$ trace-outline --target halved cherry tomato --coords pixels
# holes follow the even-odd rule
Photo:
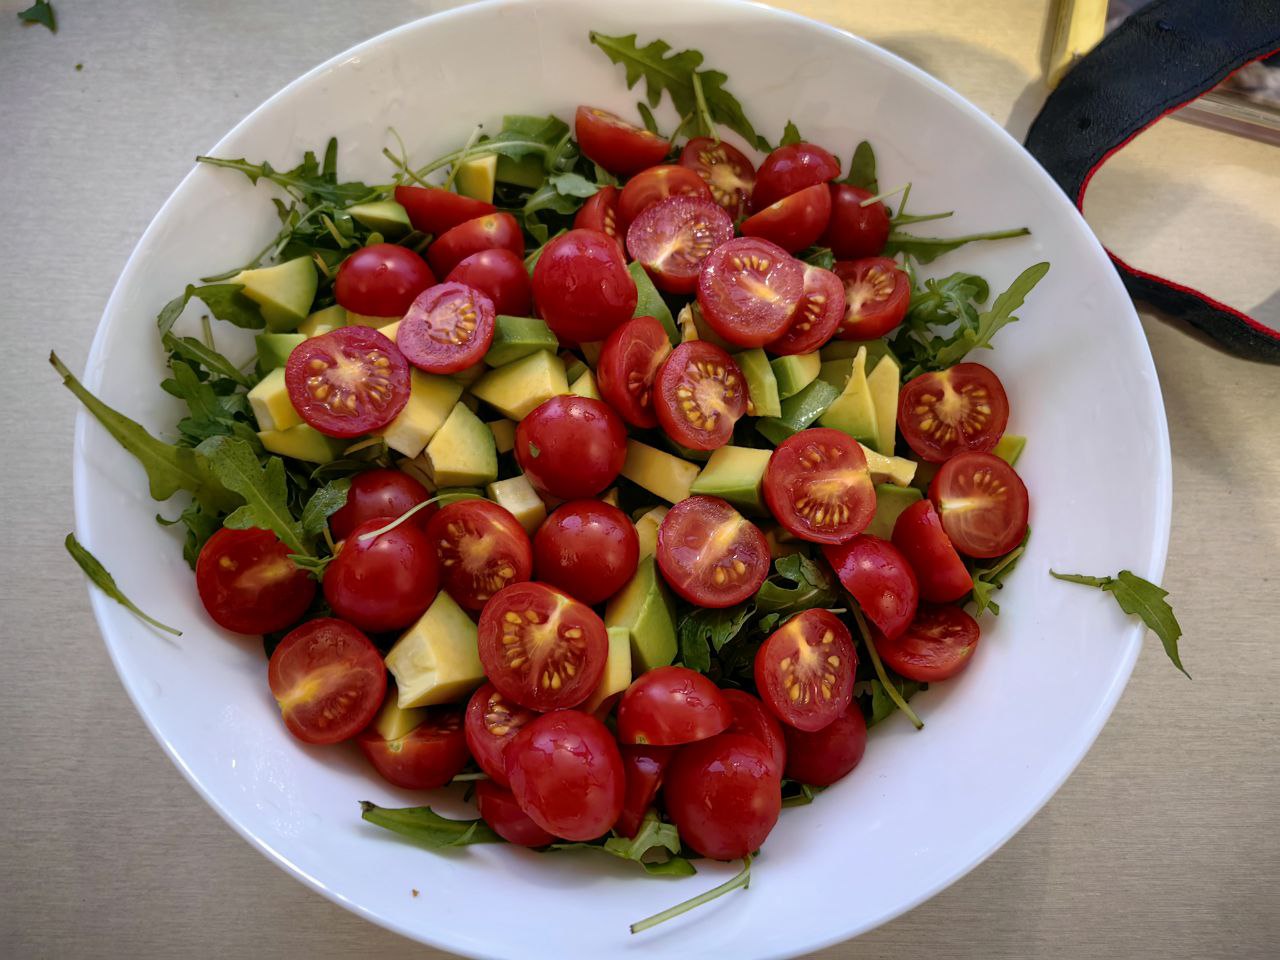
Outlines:
[[[617,735],[622,744],[674,746],[704,739],[722,732],[730,725],[733,715],[730,706],[714,683],[702,674],[682,666],[664,666],[647,671],[634,681],[623,694],[617,710]]]
[[[455,706],[433,707],[424,721],[407,734],[397,740],[385,740],[372,728],[366,730],[357,739],[357,745],[384,779],[396,786],[411,790],[433,789],[444,786],[466,766],[469,755],[464,735],[461,711]]]
[[[703,450],[717,449],[730,441],[735,423],[745,414],[747,399],[746,382],[739,367],[724,350],[706,341],[700,340],[682,344],[674,349],[659,367],[655,384],[654,409],[659,423],[670,438],[687,447]]]
[[[885,204],[877,202],[864,206],[862,202],[874,196],[869,191],[849,184],[832,184],[830,189],[831,197],[831,212],[829,221],[821,242],[832,250],[837,260],[851,260],[879,256],[884,249],[890,230],[890,221]]]
[[[330,516],[329,523],[334,540],[342,540],[348,537],[354,528],[368,520],[383,518],[385,523],[400,516],[415,506],[429,499],[431,495],[419,481],[399,470],[380,468],[365,471],[353,477],[344,506]],[[429,506],[417,512],[410,522],[424,530],[430,518],[436,511],[437,507]]]
[[[196,580],[199,596],[210,617],[220,626],[234,632],[249,634],[269,633],[291,626],[306,612],[315,595],[316,581],[290,559],[290,550],[270,531],[255,528],[243,529],[223,528],[214,533],[201,549],[196,563]]]
[[[845,589],[849,591],[872,623],[886,636],[897,637],[909,626],[916,613],[919,591],[916,576],[906,557],[889,541],[863,533],[844,544],[823,546],[823,552]]]
[[[414,228],[433,237],[439,237],[453,227],[466,221],[495,212],[496,208],[491,204],[442,189],[417,186],[400,186],[395,189],[395,200],[404,207]]]
[[[918,682],[931,683],[951,678],[968,666],[980,637],[980,629],[976,620],[957,605],[922,607],[915,620],[903,634],[894,639],[874,636],[877,651],[886,665],[899,675]]]
[[[760,239],[743,237],[719,245],[705,260],[698,280],[697,299],[707,323],[717,335],[738,346],[749,347],[761,346],[780,337],[788,328],[804,293],[804,265],[775,244]]]
[[[598,388],[604,400],[630,425],[645,429],[658,426],[653,401],[653,389],[659,367],[673,349],[663,325],[653,317],[641,316],[627,321],[614,330],[603,343],[596,369]]]
[[[538,529],[533,542],[537,578],[564,590],[583,603],[593,605],[603,602],[623,588],[635,572],[639,557],[639,544],[636,529],[625,513],[615,506],[596,499],[577,499],[557,507]]]
[[[285,367],[285,380],[290,400],[301,418],[321,433],[338,438],[355,437],[384,427],[398,415],[408,401],[410,392],[410,367],[400,350],[384,335],[369,327],[349,325],[309,339],[292,350]]]
[[[738,689],[725,689],[720,692],[730,706],[734,718],[725,732],[744,734],[760,741],[769,751],[773,761],[774,769],[780,778],[786,765],[787,751],[783,727],[756,697]]]
[[[365,634],[350,624],[334,618],[321,618],[307,622],[286,635],[271,655],[268,668],[269,687],[280,708],[286,726],[292,734],[308,744],[332,744],[355,736],[371,723],[382,703],[386,689],[386,670],[381,654]]]
[[[617,176],[629,176],[662,161],[670,150],[670,143],[661,137],[626,121],[607,110],[579,105],[575,117],[575,136],[583,155]]]
[[[926,601],[939,603],[957,600],[972,590],[973,582],[971,576],[943,528],[939,517],[932,503],[926,499],[913,504],[900,514],[894,526],[892,541],[908,560],[916,575],[921,598]]]
[[[731,239],[734,234],[733,224],[728,214],[711,200],[680,195],[670,197],[650,205],[631,222],[627,232],[626,246],[631,257],[642,264],[659,289],[673,293],[691,294],[696,287],[701,265],[715,247]]]
[[[522,727],[539,715],[505,698],[491,683],[484,683],[470,698],[465,713],[464,730],[467,747],[478,765],[495,782],[505,788],[508,784],[505,765],[505,749]]]
[[[509,250],[518,257],[524,257],[524,240],[522,231],[514,216],[505,212],[495,212],[469,220],[451,228],[433,242],[428,249],[427,256],[432,268],[438,276],[445,276],[467,257],[485,250],[500,248]]]
[[[575,229],[588,229],[602,233],[614,239],[621,248],[625,248],[618,211],[619,188],[612,185],[606,185],[599,188],[584,204],[575,216],[573,224]]]
[[[807,541],[829,544],[841,543],[857,535],[871,522],[876,510],[876,496],[864,453],[858,443],[842,431],[825,428],[813,428],[801,431],[786,439],[771,455],[765,472],[763,488],[765,500],[775,518],[791,534]]]
[[[710,190],[697,173],[685,167],[671,164],[664,164],[650,167],[633,176],[623,188],[619,197],[618,211],[622,223],[628,226],[648,207],[664,199],[674,196],[690,196],[714,203]]]
[[[518,805],[540,826],[553,835],[572,841],[586,841],[601,836],[614,826],[623,808],[625,781],[619,749],[606,726],[592,716],[572,710],[557,710],[526,725],[509,745],[506,755],[507,774]]]
[[[835,334],[845,316],[844,284],[833,272],[807,263],[804,267],[804,292],[784,335],[765,345],[767,351],[776,355],[795,355],[809,353],[826,344]]]
[[[656,560],[665,580],[680,597],[700,606],[722,608],[739,603],[754,595],[767,577],[771,562],[768,543],[759,528],[721,498],[697,495],[685,499],[670,509],[659,527]]]
[[[759,237],[768,240],[793,253],[811,246],[825,230],[831,214],[831,196],[825,184],[819,183],[787,196],[760,210],[741,224],[742,235]]]
[[[435,598],[439,581],[438,563],[430,541],[419,525],[408,522],[378,535],[364,538],[388,524],[383,517],[359,524],[343,542],[324,573],[323,584],[325,598],[338,616],[367,631],[382,632],[407,627],[420,617]]]
[[[781,807],[780,779],[775,771],[772,755],[762,743],[747,735],[726,733],[681,748],[667,771],[663,790],[666,809],[678,828],[681,839],[703,856],[721,860],[740,859],[758,849],[776,823]]]
[[[533,848],[545,846],[554,842],[556,838],[533,821],[521,808],[511,792],[493,781],[481,781],[476,784],[476,804],[481,817],[499,836],[510,843]]]
[[[534,300],[540,314],[554,333],[562,339],[580,343],[603,340],[620,324],[633,316],[638,298],[635,281],[628,272],[619,244],[604,234],[592,230],[574,229],[549,241],[538,260],[532,276]]]
[[[671,748],[651,746],[622,745],[620,749],[625,779],[624,806],[615,827],[618,833],[629,838],[634,838],[661,785],[665,770],[674,756],[675,750]]]
[[[1016,547],[1025,535],[1028,523],[1029,501],[1025,485],[1013,468],[1000,458],[988,453],[967,452],[958,454],[943,464],[930,485],[929,496],[937,508],[943,529],[958,551],[974,558],[992,558],[1002,556]]]
[[[436,282],[436,277],[421,256],[405,247],[383,242],[356,250],[341,263],[334,284],[334,295],[337,302],[347,310],[360,315],[383,318],[400,318],[418,295]]]
[[[910,447],[924,459],[933,462],[943,462],[961,452],[985,452],[993,449],[1005,431],[1009,414],[1009,402],[1002,384],[994,372],[980,364],[965,361],[944,371],[921,374],[903,386],[899,398],[897,419],[904,438]]]
[[[823,608],[805,610],[789,619],[762,644],[755,658],[754,673],[757,689],[765,706],[786,725],[810,732],[822,729],[842,714],[851,703],[857,657],[848,628],[834,615]]]
[[[487,500],[471,499],[447,504],[428,522],[427,533],[438,558],[442,588],[464,609],[479,612],[493,595],[506,586],[528,580],[532,573],[532,548],[528,535],[515,517],[504,508]]]
[[[482,293],[461,283],[445,282],[423,292],[412,304],[398,328],[396,343],[405,357],[415,366],[427,372],[445,375],[458,372],[480,362],[493,339],[495,309],[492,301]]]
[[[835,262],[833,269],[844,285],[846,309],[837,336],[845,340],[867,340],[879,338],[897,327],[904,318],[910,303],[910,282],[908,276],[890,258],[873,257],[865,260]]]
[[[786,777],[813,786],[828,786],[843,778],[856,767],[864,755],[867,739],[866,722],[857,704],[851,706],[832,723],[815,732],[804,732],[791,727],[785,727],[787,752]]]
[[[514,453],[518,465],[536,489],[559,499],[577,499],[596,495],[614,481],[624,465],[626,450],[626,430],[621,418],[606,404],[598,400],[574,395],[560,395],[546,400],[521,420],[516,429]]]
[[[602,619],[587,606],[549,585],[534,582],[514,584],[499,591],[481,612],[478,628],[479,657],[491,682],[507,698],[532,710],[547,711],[579,705],[596,689],[604,670],[608,654],[608,639]]]
[[[816,184],[825,184],[840,173],[839,161],[824,148],[811,143],[801,142],[780,147],[768,155],[757,170],[752,205],[753,211],[760,211],[782,199]]]
[[[495,248],[475,253],[463,259],[445,276],[445,281],[462,283],[482,293],[491,300],[496,313],[514,316],[529,316],[532,305],[532,289],[530,279],[522,258],[510,250],[503,248]]]
[[[756,177],[754,166],[746,156],[727,142],[706,137],[696,137],[689,140],[682,151],[679,163],[697,173],[707,185],[714,201],[727,211],[735,221],[747,212]]]

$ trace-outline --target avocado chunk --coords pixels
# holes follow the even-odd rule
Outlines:
[[[488,484],[487,488],[488,498],[505,508],[516,518],[527,533],[532,536],[545,519],[547,514],[546,506],[527,478],[522,473],[514,477]]]
[[[704,340],[732,354],[741,348],[723,339],[707,324],[702,312],[695,300],[681,309],[677,322],[680,335],[680,342],[688,342],[696,340]]]
[[[572,382],[569,388],[569,393],[579,396],[597,400],[601,399],[595,376],[591,370],[587,369],[582,375]]]
[[[380,316],[360,314],[353,311],[346,311],[347,326],[363,326],[377,329],[394,342],[396,338],[396,330],[403,317],[402,315],[388,316]]]
[[[673,602],[658,573],[654,557],[648,556],[640,560],[636,572],[628,583],[607,605],[604,618],[606,627],[621,628],[629,631],[633,670],[639,674],[674,661],[677,648],[675,629],[675,610]]]
[[[510,452],[514,449],[514,442],[515,424],[511,421],[504,418],[488,422],[487,425],[494,437],[496,452],[501,455]]]
[[[760,347],[739,352],[734,358],[745,378],[748,390],[747,415],[760,417],[775,417],[780,415],[781,409],[777,382],[766,353]]]
[[[558,340],[542,319],[499,315],[495,319],[492,343],[484,358],[485,364],[490,367],[499,367],[542,350],[554,351],[558,349]]]
[[[663,443],[673,452],[682,459],[698,463],[704,463],[710,459],[711,451],[688,448],[678,443],[663,432],[662,437]]]
[[[876,483],[888,482],[897,486],[910,486],[914,478],[918,479],[918,469],[929,464],[920,465],[915,461],[895,456],[886,456],[862,444],[862,451],[866,459],[872,480]]]
[[[867,386],[872,400],[876,429],[876,442],[869,445],[885,456],[892,456],[895,450],[898,401],[901,369],[896,357],[886,353],[876,363],[871,373],[867,375]]]
[[[768,516],[762,493],[763,476],[772,454],[771,450],[729,446],[724,446],[715,450],[691,487],[691,493],[720,497],[744,512],[757,516]]]
[[[473,384],[482,377],[489,372],[489,368],[482,362],[479,362],[470,367],[451,375],[451,378],[460,384],[465,388],[469,388]]]
[[[619,491],[617,487],[612,487],[599,497],[602,502],[615,507],[619,507]]]
[[[587,713],[593,713],[613,697],[617,696],[624,692],[631,683],[632,675],[631,631],[623,627],[607,627],[608,651],[605,668],[599,684],[594,692],[579,709]]]
[[[448,377],[429,374],[412,367],[410,396],[405,406],[392,422],[380,431],[390,448],[409,458],[418,456],[444,424],[462,394],[462,386]]]
[[[628,440],[625,461],[621,472],[623,476],[657,496],[674,504],[688,497],[692,485],[699,473],[698,467],[673,455],[634,440]]]
[[[541,156],[530,154],[517,159],[500,155],[496,160],[495,179],[499,182],[535,189],[543,185],[546,180],[546,173]]]
[[[462,403],[457,403],[425,448],[424,455],[434,484],[437,488],[484,485],[497,479],[497,457],[493,435],[485,424]]]
[[[1026,445],[1026,436],[1004,434],[991,452],[996,456],[1006,461],[1011,467],[1016,465]]]
[[[782,401],[780,417],[763,418],[757,421],[757,430],[776,445],[781,443],[794,434],[810,426],[840,394],[839,389],[820,379],[816,379],[799,393]]]
[[[294,330],[307,318],[316,294],[318,280],[315,267],[310,257],[303,256],[271,266],[244,270],[231,278],[229,282],[242,285],[244,295],[258,304],[268,329],[273,332],[289,332]]]
[[[639,554],[641,558],[655,555],[659,529],[668,512],[668,508],[660,506],[649,510],[635,521],[635,525],[639,542]]]
[[[540,350],[515,361],[493,369],[474,384],[471,389],[473,395],[493,406],[505,416],[518,422],[539,405],[552,397],[568,393],[568,387],[563,365],[555,353],[545,350]]]
[[[261,431],[282,431],[301,424],[302,420],[293,406],[289,396],[285,381],[285,372],[283,367],[277,367],[266,374],[260,382],[248,392],[248,400]]]
[[[331,462],[343,453],[344,443],[321,433],[304,422],[285,430],[259,431],[258,436],[265,449],[272,453],[302,461],[320,464]]]
[[[487,203],[492,203],[496,178],[497,158],[496,154],[486,154],[467,159],[457,166],[454,184],[458,194]]]
[[[842,392],[848,382],[853,370],[854,359],[851,357],[833,360],[824,360],[820,366],[818,378],[834,386]]]
[[[819,418],[818,422],[822,426],[840,430],[866,445],[874,447],[877,441],[877,425],[874,408],[865,372],[866,351],[864,347],[854,358],[850,375],[842,393],[833,401]]]
[[[873,369],[884,355],[892,356],[898,360],[885,338],[867,341],[855,341],[833,340],[820,349],[821,358],[825,362],[840,359],[853,359],[862,347],[867,347],[867,369]]]
[[[425,707],[401,708],[398,702],[398,689],[393,680],[387,683],[387,690],[383,704],[372,725],[380,737],[385,740],[400,740],[427,719],[428,711]]]
[[[465,697],[486,679],[479,657],[476,625],[445,591],[441,590],[431,605],[418,621],[403,634],[386,656],[386,666],[394,677],[399,691],[398,706],[403,709],[453,702]]]
[[[777,357],[771,363],[777,385],[779,398],[784,400],[797,394],[817,378],[821,367],[821,358],[817,352],[806,354]]]
[[[653,283],[647,272],[639,261],[633,261],[627,268],[637,287],[637,305],[632,317],[648,316],[652,317],[661,323],[673,345],[681,342],[680,334],[669,307]]]
[[[308,338],[318,336],[347,325],[347,311],[341,305],[335,304],[310,314],[298,327],[296,332],[301,334]]]
[[[264,374],[277,368],[284,367],[292,350],[307,339],[304,335],[296,333],[262,333],[256,335],[255,340],[258,367]]]
[[[579,348],[587,362],[592,368],[597,368],[603,345],[603,341],[596,341],[579,344]]]
[[[380,233],[386,238],[394,240],[408,234],[412,229],[411,223],[404,207],[394,200],[383,200],[350,206],[346,211],[351,217],[369,229]]]
[[[565,367],[567,380],[572,383],[581,377],[583,373],[590,369],[584,361],[571,352],[566,350],[558,354]]]
[[[922,498],[921,492],[914,487],[906,486],[898,486],[886,483],[878,483],[875,488],[876,496],[876,512],[864,533],[884,539],[891,539],[894,526],[900,514],[910,506]]]

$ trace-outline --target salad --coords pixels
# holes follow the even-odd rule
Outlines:
[[[971,272],[924,279],[919,268],[969,243],[1025,236],[1022,227],[939,239],[904,229],[950,213],[907,213],[911,184],[883,189],[870,143],[858,143],[848,164],[788,123],[777,145],[765,140],[701,53],[592,33],[590,40],[646,89],[637,124],[586,104],[572,119],[514,115],[425,166],[388,147],[395,178],[382,186],[338,179],[336,142],[287,171],[241,159],[199,158],[272,185],[281,231],[250,264],[188,286],[157,318],[170,374],[159,386],[187,407],[169,443],[96,399],[53,357],[67,385],[144,467],[155,499],[191,494],[179,515],[158,522],[180,526],[203,608],[225,630],[264,637],[267,683],[290,733],[308,744],[354,743],[382,779],[411,792],[464,783],[478,816],[449,820],[426,806],[391,809],[363,802],[363,819],[434,848],[500,841],[552,852],[585,848],[638,863],[649,875],[690,876],[699,857],[745,861],[736,879],[632,927],[636,932],[748,882],[751,863],[785,807],[803,805],[859,766],[872,727],[900,711],[919,729],[913,695],[966,670],[1028,537],[1029,494],[1015,467],[1025,439],[1007,433],[1011,402],[997,374],[973,358],[1014,315],[1049,266],[1031,264],[997,297]],[[254,356],[243,363],[220,351],[210,317],[254,332]],[[95,582],[140,614],[97,561],[70,536],[68,547]],[[1123,571],[1117,578],[1072,577],[1122,596],[1159,589]],[[683,119],[663,134],[651,112],[666,93]],[[206,308],[198,335],[177,332],[193,300]]]

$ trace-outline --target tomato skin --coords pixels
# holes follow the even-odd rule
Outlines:
[[[478,781],[476,785],[476,802],[481,818],[501,837],[509,843],[532,848],[543,847],[555,842],[556,838],[533,821],[520,807],[513,794],[493,781]]]
[[[958,606],[940,606],[922,607],[916,619],[902,635],[893,639],[873,635],[877,651],[885,663],[899,675],[919,682],[932,683],[949,679],[968,667],[980,638],[980,627],[974,618]]]
[[[409,362],[428,373],[446,375],[458,372],[481,362],[492,341],[494,330],[495,307],[492,301],[482,293],[461,283],[447,281],[423,292],[411,305],[398,328],[396,344]]]
[[[466,766],[469,756],[463,729],[461,712],[455,707],[432,708],[425,722],[397,740],[385,740],[371,727],[357,737],[357,745],[381,776],[390,783],[403,789],[426,790],[444,786]]]
[[[854,261],[837,261],[832,268],[844,284],[845,314],[837,333],[840,339],[858,341],[880,338],[896,328],[904,319],[910,304],[910,281],[906,273],[892,260],[880,256]]]
[[[746,381],[740,369],[727,352],[711,343],[699,340],[681,344],[672,351],[658,368],[653,404],[658,423],[670,438],[687,447],[703,450],[717,449],[731,441],[734,425],[746,413],[747,397]]]
[[[279,704],[286,727],[297,738],[310,744],[332,744],[354,737],[370,724],[379,710],[386,693],[386,669],[379,651],[363,633],[351,624],[332,618],[319,618],[301,625],[286,635],[271,655],[268,666],[268,681],[272,694]]]
[[[831,249],[838,260],[850,260],[879,256],[885,248],[891,226],[887,210],[883,203],[877,202],[864,207],[861,202],[874,196],[868,191],[849,184],[832,184],[830,189],[831,197],[831,213],[827,228],[820,242]]]
[[[195,574],[198,593],[207,612],[217,625],[234,632],[248,634],[270,633],[291,626],[303,616],[316,594],[316,580],[289,560],[290,550],[270,531],[253,528],[245,529],[222,528],[203,545],[198,557]]]
[[[716,246],[731,239],[734,234],[733,222],[725,211],[709,199],[678,195],[651,204],[631,222],[626,234],[626,248],[633,259],[641,263],[659,289],[670,293],[689,294],[696,289],[701,265]]]
[[[760,211],[782,199],[816,184],[822,184],[836,177],[840,173],[839,161],[824,148],[811,143],[802,142],[780,147],[768,155],[757,170],[755,187],[752,198],[752,211]]]
[[[347,326],[307,340],[291,352],[285,367],[285,381],[291,403],[302,419],[318,431],[332,437],[353,438],[384,427],[398,415],[408,401],[410,390],[409,365],[398,348],[384,335],[369,327]],[[353,364],[363,371],[359,381],[353,384],[344,374]]]
[[[682,151],[678,163],[696,172],[707,185],[715,202],[725,209],[734,220],[740,219],[747,213],[756,177],[754,166],[743,153],[725,141],[702,137],[690,138]]]
[[[548,242],[534,269],[532,281],[535,304],[542,317],[558,338],[578,343],[604,340],[618,325],[633,317],[638,299],[637,288],[626,267],[619,244],[604,234],[589,230],[574,229]]]
[[[509,213],[499,211],[466,221],[451,228],[437,238],[429,247],[427,253],[429,263],[438,276],[447,275],[466,258],[483,251],[497,248],[506,249],[522,259],[524,255],[524,235],[515,217]]]
[[[933,603],[942,603],[957,600],[972,590],[973,584],[971,576],[943,528],[938,514],[930,500],[926,499],[913,504],[899,515],[892,534],[892,542],[907,559],[916,575],[921,599]]]
[[[697,287],[697,301],[706,321],[715,333],[730,343],[744,347],[762,346],[782,336],[790,325],[804,292],[804,266],[775,244],[758,238],[742,237],[722,243],[704,260]],[[768,288],[768,295],[762,295],[760,288]]]
[[[776,776],[781,777],[787,764],[787,749],[783,727],[764,706],[759,699],[741,690],[725,689],[720,692],[730,706],[734,718],[725,732],[745,734],[761,742],[769,750]]]
[[[792,254],[812,245],[825,230],[831,214],[831,195],[825,184],[819,183],[787,196],[760,210],[741,224],[741,231],[744,236],[755,236],[771,241]]]
[[[325,598],[338,616],[369,632],[383,632],[407,627],[423,614],[436,596],[439,578],[438,565],[432,545],[420,527],[408,522],[366,541],[361,538],[387,525],[384,518],[375,518],[355,527],[325,571],[323,582]]]
[[[560,395],[547,400],[528,414],[517,426],[514,452],[518,464],[535,488],[549,495],[563,499],[580,499],[598,494],[616,479],[625,461],[626,433],[622,420],[609,406],[598,400],[574,395]]]
[[[671,164],[664,164],[650,167],[633,176],[622,189],[619,198],[618,210],[622,223],[628,226],[646,209],[659,201],[675,196],[686,196],[705,200],[714,204],[710,190],[697,174],[685,167]]]
[[[817,732],[805,732],[789,727],[785,728],[787,751],[786,777],[806,784],[824,787],[835,783],[856,768],[864,755],[867,741],[867,725],[857,704],[851,706],[832,723]]]
[[[509,701],[491,683],[487,682],[473,693],[465,710],[464,731],[467,748],[481,769],[497,784],[503,787],[508,785],[505,764],[506,747],[523,726],[535,719],[538,714]]]
[[[804,293],[785,332],[781,337],[764,345],[767,351],[778,356],[810,353],[820,348],[832,339],[844,319],[845,313],[844,283],[833,272],[813,265],[804,265]]]
[[[842,543],[859,534],[871,521],[876,511],[876,494],[864,454],[858,443],[842,431],[826,428],[810,428],[794,434],[776,448],[766,467],[763,489],[765,501],[778,523],[791,534],[807,541],[826,544]]]
[[[767,576],[771,565],[768,543],[761,531],[723,499],[695,494],[670,508],[659,529],[656,562],[667,584],[684,599],[704,607],[721,608],[735,605],[754,595]],[[707,555],[707,548],[719,549],[718,553]],[[723,571],[723,579],[716,580],[717,571]]]
[[[438,560],[442,587],[461,607],[472,612],[479,612],[491,597],[504,587],[531,579],[533,563],[531,542],[525,530],[511,513],[497,504],[486,500],[474,499],[445,505],[428,523],[426,533]]]
[[[400,470],[385,468],[376,468],[358,474],[352,478],[345,505],[329,517],[330,530],[335,541],[346,539],[355,527],[369,520],[384,518],[388,522],[397,518],[413,507],[429,499],[431,495],[419,481]],[[409,521],[425,531],[428,521],[438,509],[433,505],[422,509]]]
[[[586,229],[602,233],[616,241],[620,249],[625,253],[625,249],[618,208],[619,189],[612,185],[604,185],[586,201],[575,216],[573,224],[575,229]]]
[[[532,308],[532,289],[530,279],[522,258],[506,248],[494,248],[474,253],[460,261],[445,277],[445,282],[462,283],[482,293],[490,299],[497,314],[516,316],[529,316]]]
[[[557,710],[527,724],[510,744],[506,756],[507,775],[518,804],[543,830],[569,841],[586,841],[601,836],[614,826],[622,810],[625,786],[624,771],[618,747],[608,729],[592,716],[574,710]]]
[[[630,176],[665,159],[671,147],[670,142],[643,128],[629,123],[610,111],[586,106],[578,106],[575,116],[575,137],[584,156],[618,176]]]
[[[899,396],[898,423],[904,438],[912,450],[930,462],[942,462],[962,452],[986,452],[994,447],[1005,431],[1009,414],[1009,402],[1001,382],[994,372],[980,364],[965,361],[943,371],[920,374],[903,386]]]
[[[334,284],[334,296],[338,303],[354,313],[377,317],[401,317],[419,293],[435,284],[436,278],[422,257],[407,248],[383,242],[356,250],[341,263]]]
[[[658,370],[672,349],[667,333],[661,323],[653,317],[641,316],[627,321],[614,330],[604,342],[596,368],[598,388],[603,398],[628,424],[644,429],[654,428],[658,423],[653,402],[653,390]]]
[[[585,604],[596,605],[611,597],[625,586],[635,572],[639,557],[639,544],[636,529],[624,512],[610,504],[594,499],[581,499],[568,502],[556,508],[536,532],[533,541],[535,567],[539,579],[558,587]]]
[[[664,666],[647,671],[633,682],[624,693],[617,709],[617,735],[622,744],[675,746],[700,740],[723,732],[732,721],[732,710],[714,683],[698,672],[682,666]]]
[[[919,589],[916,576],[906,557],[889,541],[863,533],[844,544],[823,547],[823,554],[834,569],[841,583],[853,596],[869,620],[886,636],[897,637],[907,629],[915,615],[919,597]]]
[[[968,556],[986,559],[1002,556],[1015,548],[1024,538],[1028,524],[1029,500],[1026,488],[1016,471],[1003,460],[989,453],[966,452],[958,454],[944,464],[930,485],[929,494],[938,511],[943,529],[958,551]]]
[[[835,615],[824,609],[807,609],[792,617],[770,635],[758,650],[754,665],[755,682],[762,702],[785,725],[810,732],[822,729],[836,719],[851,703],[857,657],[849,630]]]
[[[398,186],[395,190],[395,200],[405,208],[414,229],[438,237],[460,223],[496,212],[496,208],[491,204],[442,189],[417,186]]]
[[[758,849],[776,823],[781,807],[780,784],[769,749],[753,738],[742,734],[722,734],[681,748],[667,770],[664,786],[665,805],[684,842],[704,856],[720,860],[741,859]]]
[[[614,829],[623,836],[633,839],[660,789],[666,768],[675,755],[675,749],[666,747],[629,745],[619,746],[624,770],[625,786],[623,808]]]

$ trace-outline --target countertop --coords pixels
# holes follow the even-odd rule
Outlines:
[[[56,0],[60,32],[18,27],[15,15],[29,0],[0,0],[0,192],[6,217],[0,237],[0,317],[3,321],[0,598],[0,955],[7,958],[426,957],[438,955],[358,919],[297,883],[245,844],[201,801],[147,733],[116,677],[92,619],[83,579],[61,546],[72,521],[70,461],[75,406],[44,361],[52,346],[78,371],[115,278],[154,212],[201,153],[255,105],[302,72],[358,41],[451,4],[418,0],[297,0],[106,4]],[[1179,675],[1149,637],[1125,695],[1090,754],[1047,807],[987,863],[920,908],[856,941],[824,950],[822,958],[1263,958],[1280,951],[1280,589],[1280,444],[1275,430],[1280,370],[1226,356],[1164,319],[1142,312],[1170,414],[1176,507],[1165,584],[1185,631],[1181,652],[1194,681]],[[1275,325],[1280,323],[1280,149],[1167,120],[1136,140],[1095,178],[1086,213],[1100,237],[1130,262],[1199,287]],[[1047,9],[1033,0],[899,0],[791,0],[783,5],[861,34],[935,73],[1021,137],[1043,98],[1038,59]],[[974,811],[954,810],[958,829]]]

